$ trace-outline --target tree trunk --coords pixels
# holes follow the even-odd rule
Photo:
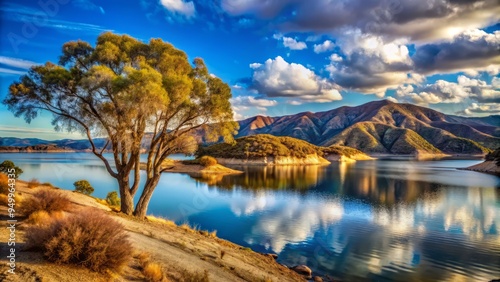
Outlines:
[[[160,179],[160,175],[153,175],[153,177],[147,179],[144,188],[137,204],[134,212],[134,216],[141,218],[144,218],[146,215],[149,203],[153,193]]]
[[[129,185],[128,181],[119,181],[120,196],[121,204],[121,212],[131,216],[134,210],[133,195],[132,196],[129,189]]]

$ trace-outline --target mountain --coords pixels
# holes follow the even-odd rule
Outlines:
[[[295,137],[319,146],[343,145],[355,148],[367,153],[411,154],[419,153],[482,154],[500,147],[500,115],[481,118],[469,118],[443,114],[431,109],[410,104],[401,104],[383,100],[371,102],[355,107],[346,106],[328,111],[315,113],[305,112],[293,115],[274,117],[256,116],[239,122],[240,130],[237,137],[259,134],[266,134]]]
[[[486,117],[463,117],[445,114],[431,109],[410,104],[395,103],[385,100],[366,103],[355,107],[345,106],[328,111],[315,113],[307,112],[278,117],[257,116],[239,121],[240,129],[236,137],[242,137],[260,134],[268,134],[278,136],[288,136],[303,140],[315,145],[327,147],[334,145],[352,147],[369,154],[408,154],[427,153],[436,154],[440,153],[453,154],[483,154],[500,147],[500,115],[494,115]],[[49,141],[33,138],[22,139],[18,138],[0,138],[0,146],[17,146],[54,145],[72,150],[90,150],[89,140],[73,140],[69,139]],[[99,138],[94,140],[98,148],[104,145],[105,139]],[[197,140],[203,140],[199,131]]]

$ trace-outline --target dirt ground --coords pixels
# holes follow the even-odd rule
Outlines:
[[[92,208],[104,210],[123,225],[127,231],[135,253],[146,252],[150,254],[153,261],[161,264],[170,281],[184,281],[185,273],[203,273],[207,270],[210,281],[224,282],[249,281],[306,281],[301,276],[288,268],[278,263],[270,256],[257,253],[225,240],[184,227],[149,220],[141,220],[112,211],[106,206],[98,203],[94,198],[70,191],[60,190],[75,204],[71,212],[75,213],[84,208]],[[46,261],[41,253],[23,251],[24,239],[23,235],[27,225],[22,218],[17,218],[18,222],[16,228],[16,275],[12,275],[7,272],[9,268],[6,256],[9,252],[7,244],[10,231],[6,228],[7,224],[7,206],[1,206],[0,216],[5,227],[0,227],[0,251],[1,255],[0,276],[0,281],[26,282],[33,281],[56,281],[61,282],[68,281],[145,281],[140,270],[139,263],[136,258],[118,275],[109,276],[101,274],[76,266],[54,264]],[[56,189],[47,187],[27,188],[26,183],[17,182],[16,192],[24,196],[32,194],[39,189]],[[225,253],[221,259],[221,252]]]

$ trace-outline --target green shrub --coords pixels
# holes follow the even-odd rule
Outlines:
[[[74,182],[75,191],[86,195],[91,195],[94,191],[94,189],[87,180],[81,180]]]
[[[212,166],[217,164],[217,160],[214,158],[210,156],[202,156],[199,161],[202,166],[207,167]]]
[[[118,197],[118,193],[116,191],[112,191],[107,194],[106,199],[105,199],[108,204],[108,205],[113,206],[120,206],[121,202],[120,198]]]
[[[23,170],[15,165],[12,161],[8,160],[4,160],[0,165],[0,172],[7,174],[14,174],[15,177],[13,178],[17,179],[23,172]]]
[[[87,209],[79,213],[72,215],[62,219],[56,220],[45,226],[34,226],[27,229],[26,234],[27,249],[42,251],[45,257],[52,262],[73,264],[86,267],[94,271],[104,272],[109,270],[117,272],[121,270],[128,262],[132,256],[132,247],[127,238],[126,233],[122,225],[103,213],[93,209]]]

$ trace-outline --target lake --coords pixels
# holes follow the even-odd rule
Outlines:
[[[353,164],[337,163],[327,166],[252,167],[234,167],[246,172],[241,175],[196,179],[184,174],[163,174],[149,207],[149,214],[167,217],[179,223],[187,222],[204,230],[217,230],[218,236],[260,252],[278,253],[278,261],[287,265],[306,264],[318,273],[347,281],[487,281],[500,278],[500,177],[457,169],[481,162],[481,160],[457,160],[421,161],[388,159],[384,160],[358,162]],[[117,190],[117,186],[98,158],[86,153],[39,153],[23,154],[0,154],[0,161],[11,159],[24,170],[23,180],[36,178],[42,182],[50,182],[59,187],[72,190],[75,180],[86,179],[96,188],[95,196],[104,198],[109,191]]]

